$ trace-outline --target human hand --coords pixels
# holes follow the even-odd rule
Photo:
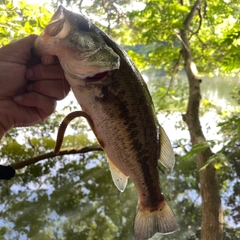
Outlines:
[[[55,110],[57,100],[63,99],[69,93],[69,85],[65,80],[62,68],[53,56],[42,56],[40,63],[36,64],[36,58],[32,57],[31,50],[34,42],[37,37],[36,35],[31,35],[15,42],[0,48],[0,138],[9,130],[14,127],[23,126],[27,126],[42,122]]]

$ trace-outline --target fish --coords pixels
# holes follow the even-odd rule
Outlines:
[[[138,240],[150,239],[156,233],[168,234],[179,230],[179,224],[177,218],[163,193],[160,185],[158,163],[160,163],[169,170],[173,169],[175,162],[174,152],[169,139],[164,130],[158,122],[152,99],[146,84],[138,70],[123,48],[108,35],[82,14],[69,11],[60,5],[49,23],[34,44],[34,52],[39,56],[48,54],[57,56],[64,71],[65,77],[69,83],[82,111],[70,113],[63,121],[60,126],[55,149],[55,154],[59,151],[66,127],[71,120],[79,115],[86,118],[99,143],[106,155],[113,182],[119,190],[123,192],[130,177],[137,191],[138,199],[137,211],[134,222],[133,239]]]

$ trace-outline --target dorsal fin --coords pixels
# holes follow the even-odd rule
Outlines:
[[[128,180],[128,176],[127,176],[120,171],[111,161],[111,160],[108,159],[109,165],[109,167],[113,181],[117,188],[122,192],[125,190]]]
[[[159,162],[168,169],[171,170],[173,169],[175,162],[175,155],[170,141],[163,128],[160,126],[159,130],[160,134],[160,157]]]

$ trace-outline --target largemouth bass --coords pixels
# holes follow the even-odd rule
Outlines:
[[[71,114],[65,120],[65,127],[71,119],[79,115],[86,117],[96,137],[107,156],[112,177],[115,184],[120,191],[124,191],[129,177],[134,184],[138,194],[138,204],[134,227],[134,239],[139,240],[149,239],[157,232],[165,234],[173,232],[179,229],[178,222],[160,187],[158,161],[167,168],[171,170],[175,162],[174,153],[170,142],[165,132],[158,122],[151,97],[143,78],[126,53],[118,44],[81,14],[71,12],[60,6],[43,32],[35,42],[35,52],[39,55],[49,54],[57,56],[64,71],[65,76],[71,87],[78,102],[82,108],[82,112]]]

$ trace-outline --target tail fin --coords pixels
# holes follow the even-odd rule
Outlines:
[[[178,221],[173,211],[166,200],[164,202],[164,207],[155,211],[149,212],[151,211],[143,211],[138,207],[134,225],[134,239],[137,240],[146,240],[150,238],[156,233],[168,234],[176,231],[179,230],[179,226]]]

